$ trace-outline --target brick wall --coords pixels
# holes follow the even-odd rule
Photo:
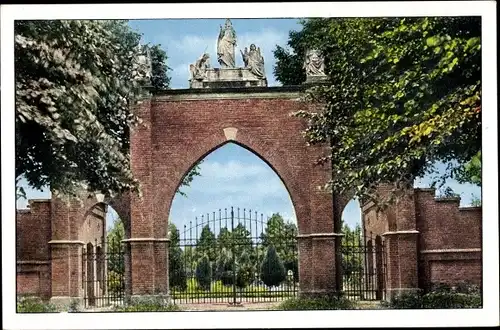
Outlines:
[[[460,198],[435,198],[435,189],[415,189],[409,193],[409,199],[398,205],[390,207],[382,212],[377,212],[373,203],[367,203],[362,207],[365,231],[374,235],[381,235],[386,232],[409,231],[414,230],[418,231],[417,237],[416,254],[412,252],[415,248],[415,244],[409,242],[411,233],[400,235],[396,240],[393,235],[385,235],[386,245],[386,250],[388,254],[388,286],[398,286],[398,280],[392,275],[401,273],[401,269],[409,269],[413,263],[418,265],[418,288],[429,289],[432,283],[443,283],[454,284],[464,281],[469,281],[476,284],[481,284],[481,257],[482,209],[474,207],[459,208]],[[405,275],[409,283],[416,282],[415,273]],[[402,257],[405,252],[409,252],[406,257]],[[412,226],[412,216],[415,219]]]
[[[37,295],[46,298],[50,297],[51,291],[51,278],[49,242],[51,235],[51,209],[50,200],[29,200],[30,209],[17,210],[16,221],[16,252],[17,274],[16,278],[17,286],[17,292],[22,295]]]
[[[64,199],[54,197],[50,200],[30,200],[30,209],[17,210],[16,225],[17,292],[21,295],[32,294],[47,298],[54,296],[79,296],[83,295],[82,276],[86,271],[82,266],[82,249],[85,244],[90,243],[95,246],[96,242],[100,245],[105,237],[105,224],[106,204],[97,202],[94,198],[88,198],[82,195],[83,199],[79,201],[73,200],[69,201]],[[127,221],[127,199],[118,201],[118,212],[125,215],[125,221]],[[63,242],[73,242],[68,244]]]
[[[415,200],[417,215],[417,226],[420,233],[419,238],[419,270],[420,286],[425,289],[429,289],[432,283],[446,283],[452,285],[463,281],[467,281],[477,284],[482,284],[482,275],[481,271],[482,257],[481,249],[482,245],[482,209],[478,207],[459,208],[460,198],[435,198],[435,189],[415,189]]]
[[[324,151],[321,147],[308,147],[301,133],[306,124],[303,120],[289,115],[293,112],[304,109],[306,105],[299,100],[300,94],[283,88],[252,89],[182,90],[166,91],[142,102],[136,110],[146,125],[134,128],[131,137],[131,155],[133,171],[142,184],[143,199],[131,198],[131,269],[130,280],[134,294],[141,292],[148,293],[146,288],[163,291],[164,273],[158,271],[164,262],[163,252],[165,243],[159,240],[167,236],[167,222],[172,200],[182,179],[196,163],[214,150],[229,142],[234,142],[250,150],[270,165],[282,179],[290,195],[297,217],[299,233],[305,235],[316,233],[333,233],[332,204],[331,194],[319,192],[318,187],[326,182],[330,176],[329,166],[320,167],[313,164],[315,159]],[[302,237],[303,252],[299,251],[300,277],[305,280],[302,288],[307,288],[309,284],[327,290],[331,287],[334,265],[330,265],[333,260],[319,263],[309,263],[305,254],[307,246],[312,251],[319,251],[329,244],[334,244],[333,238],[326,241],[313,241],[311,237]],[[323,280],[313,274],[320,274],[327,271],[331,278]],[[147,266],[153,271],[146,274],[140,270]],[[228,207],[232,205],[217,205],[213,208]],[[215,210],[204,210],[209,213]],[[228,140],[228,132],[232,133]]]

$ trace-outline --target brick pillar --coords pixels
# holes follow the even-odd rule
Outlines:
[[[390,231],[383,234],[385,242],[387,257],[387,300],[400,293],[418,290],[418,243],[419,233],[416,229],[416,216],[413,189],[409,189],[406,195],[401,198],[396,204],[391,207],[395,215],[396,230]]]
[[[153,163],[152,158],[152,144],[151,133],[153,128],[151,117],[151,98],[145,98],[135,110],[138,116],[142,119],[144,124],[134,128],[131,132],[131,165],[134,175],[140,182],[142,193],[141,197],[131,193],[130,206],[131,215],[130,220],[130,237],[123,241],[128,244],[127,253],[127,265],[126,291],[130,296],[130,300],[136,300],[146,296],[154,296],[163,300],[168,296],[168,264],[167,259],[168,239],[160,233],[155,230],[153,211],[153,202],[154,194],[152,172]]]
[[[129,287],[128,292],[133,299],[138,296],[153,295],[168,296],[168,258],[167,254],[168,248],[168,239],[142,238],[131,238],[124,241],[129,244],[130,255],[129,276],[126,280]]]
[[[79,240],[76,234],[76,228],[81,216],[79,203],[73,199],[67,196],[65,197],[53,197],[51,201],[51,215],[52,213],[51,226],[52,230],[51,239],[48,243],[51,251],[51,279],[52,283],[51,302],[58,305],[69,305],[72,300],[76,300],[81,304],[83,301],[83,282],[82,277],[83,271],[82,264],[83,260],[82,255],[84,242]]]
[[[331,167],[328,163],[320,165],[311,164],[307,189],[310,200],[309,218],[303,223],[307,224],[298,236],[299,258],[299,276],[300,282],[299,295],[307,297],[336,296],[339,292],[338,268],[340,252],[338,248],[343,234],[336,233],[338,225],[334,225],[335,221],[339,222],[338,216],[334,212],[334,198],[333,193],[320,189],[331,177]],[[323,155],[325,150],[322,146],[312,147],[312,157]],[[299,218],[298,222],[304,221]]]
[[[327,233],[315,233],[315,234],[298,235],[300,282],[300,295],[308,297],[330,296],[334,296],[338,293],[337,282],[337,271],[336,267],[338,255],[335,248],[336,242],[341,240],[341,234]]]
[[[414,291],[418,289],[418,273],[417,250],[418,231],[397,231],[395,232],[388,232],[384,234],[387,257],[387,299],[401,292]]]
[[[313,262],[312,255],[312,240],[306,236],[298,235],[297,238],[298,253],[298,257],[299,281],[299,291],[301,295],[306,292],[310,292],[313,288],[313,279],[314,275],[312,271],[312,266]]]
[[[51,302],[60,305],[69,305],[72,299],[81,300],[83,296],[82,265],[82,248],[84,243],[79,241],[61,240],[51,240],[49,242],[51,249],[51,269],[52,293]]]

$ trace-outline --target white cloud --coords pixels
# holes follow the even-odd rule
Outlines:
[[[172,70],[168,72],[171,79],[171,88],[188,88],[189,72],[189,65],[195,62],[203,53],[205,51],[210,54],[212,60],[215,55],[215,50],[213,50],[211,46],[215,41],[213,37],[194,35],[185,35],[175,37],[169,36],[165,42],[168,58],[167,63]],[[214,65],[213,60],[210,61],[212,66]]]
[[[210,51],[210,45],[214,42],[213,37],[208,37],[196,35],[185,35],[178,39],[171,39],[168,44],[169,56],[174,56],[188,60],[194,55],[193,62],[197,59],[197,57],[201,56],[205,50]]]
[[[201,194],[219,197],[226,195],[236,198],[235,196],[243,196],[235,202],[227,200],[227,203],[233,204],[251,200],[263,201],[264,199],[277,198],[289,196],[284,185],[274,171],[265,164],[248,164],[238,161],[234,160],[224,163],[214,161],[202,163],[200,167],[201,177],[196,177],[190,187],[185,189],[187,194]]]
[[[236,179],[267,175],[272,174],[272,170],[265,165],[250,164],[246,164],[235,160],[230,161],[226,163],[215,162],[217,161],[203,162],[200,166],[200,171],[202,175],[213,179],[218,179],[222,178],[227,179]]]
[[[258,32],[250,32],[244,33],[240,36],[238,36],[238,44],[236,50],[237,58],[237,65],[243,66],[240,50],[244,50],[245,47],[249,47],[252,43],[259,47],[260,47],[265,62],[266,78],[267,76],[269,86],[274,86],[278,84],[275,79],[273,73],[273,67],[275,63],[275,59],[273,53],[273,51],[278,44],[283,46],[287,43],[288,35],[287,31],[279,31],[272,29],[263,29]]]
[[[192,63],[184,63],[174,66],[170,66],[171,70],[167,74],[171,77],[172,81],[173,88],[177,88],[181,87],[180,83],[181,84],[185,85],[186,88],[189,78],[189,65]]]
[[[202,35],[185,35],[176,37],[170,36],[164,43],[169,57],[168,64],[172,69],[169,74],[172,78],[172,88],[187,88],[189,76],[189,64],[193,63],[205,52],[209,53],[210,57],[210,63],[212,67],[219,67],[217,60],[216,52],[217,34],[208,36]],[[260,48],[265,61],[265,68],[269,86],[275,86],[277,83],[273,75],[273,66],[275,62],[274,56],[272,52],[278,43],[280,45],[285,45],[288,39],[287,31],[280,31],[273,29],[267,29],[263,28],[260,32],[248,32],[240,34],[236,30],[237,36],[237,45],[235,50],[236,60],[236,65],[243,68],[243,63],[240,52],[253,43]]]

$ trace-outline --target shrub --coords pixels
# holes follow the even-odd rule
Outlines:
[[[338,298],[334,297],[329,298],[292,298],[287,300],[280,304],[277,308],[279,310],[337,310],[354,309],[356,305],[355,302],[349,300],[343,297]]]
[[[475,295],[480,296],[481,294],[481,288],[479,285],[470,283],[466,281],[463,282],[459,283],[458,283],[455,289],[456,292],[461,293]]]
[[[123,293],[125,289],[125,282],[120,274],[114,271],[110,271],[109,270],[108,275],[107,287],[109,294],[118,296],[122,294],[124,294]]]
[[[223,282],[219,280],[220,281],[213,282],[211,286],[211,292],[217,293],[222,292],[227,292],[228,290],[228,288],[224,286]]]
[[[68,312],[77,312],[81,311],[81,306],[79,301],[77,300],[79,299],[72,299],[68,307]]]
[[[233,263],[231,252],[223,249],[219,258],[216,262],[216,268],[215,279],[221,280],[224,285],[233,285],[233,277],[234,261]]]
[[[481,295],[481,286],[471,283],[467,281],[462,281],[453,286],[445,283],[432,283],[430,292],[451,292],[467,294],[476,295]]]
[[[270,245],[261,266],[261,278],[264,283],[268,286],[277,286],[286,279],[286,274],[285,269],[282,262],[276,252],[274,246]]]
[[[422,295],[420,291],[414,292],[405,292],[398,294],[394,295],[389,301],[381,303],[383,306],[388,308],[395,309],[419,309],[423,308],[422,305]]]
[[[201,288],[205,290],[209,290],[210,288],[211,283],[212,279],[212,270],[210,262],[207,256],[205,255],[206,256],[202,257],[198,264],[196,268],[196,278],[198,283]]]
[[[395,309],[436,309],[459,308],[481,308],[482,304],[480,295],[459,293],[447,286],[443,285],[435,285],[435,291],[424,294],[420,292],[413,292],[403,293],[395,296],[389,301],[383,303],[383,306]]]
[[[248,286],[252,280],[253,279],[254,269],[251,265],[248,264],[244,264],[239,267],[236,278],[236,286],[241,289],[242,289]]]
[[[423,308],[435,309],[456,308],[481,308],[481,297],[478,295],[474,295],[461,293],[449,292],[432,292],[425,294],[422,298]]]
[[[198,284],[196,279],[194,278],[190,278],[187,282],[187,292],[190,293],[194,293],[198,291]]]
[[[57,312],[58,310],[56,306],[50,303],[42,301],[39,297],[20,297],[17,302],[17,313],[38,313]]]

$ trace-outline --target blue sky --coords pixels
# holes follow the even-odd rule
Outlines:
[[[173,19],[169,20],[133,20],[128,24],[135,30],[143,34],[143,43],[161,44],[168,56],[168,66],[173,70],[168,73],[172,77],[171,88],[188,88],[189,71],[188,70],[189,64],[193,63],[205,52],[209,53],[211,67],[219,67],[216,55],[216,43],[219,31],[219,25],[224,25],[226,19]],[[243,66],[243,62],[239,51],[253,43],[260,47],[265,61],[265,68],[269,85],[274,86],[278,84],[273,77],[272,68],[274,61],[272,52],[276,45],[285,46],[288,39],[288,31],[302,28],[297,19],[231,19],[232,23],[237,35],[236,60],[236,66]]]
[[[254,154],[234,144],[227,144],[207,156],[201,166],[201,177],[196,177],[190,188],[183,188],[189,197],[176,196],[171,206],[170,219],[180,227],[201,214],[211,213],[219,208],[232,207],[250,208],[266,215],[278,212],[287,220],[295,222],[295,213],[289,196],[282,182],[273,170]],[[219,67],[215,54],[216,42],[220,25],[224,24],[224,19],[172,19],[168,20],[134,20],[129,23],[132,28],[143,34],[143,43],[161,44],[168,56],[168,65],[173,70],[168,72],[171,79],[171,89],[187,88],[189,76],[188,65],[192,63],[205,51],[210,54],[212,67]],[[238,39],[236,66],[243,66],[239,50],[254,43],[261,48],[265,61],[265,67],[269,86],[279,85],[273,77],[272,70],[274,63],[272,52],[276,45],[286,46],[289,30],[301,28],[296,19],[236,19],[232,20]],[[462,196],[461,206],[470,204],[472,194],[481,197],[481,188],[471,185],[462,185],[450,179],[446,184]],[[355,201],[349,203],[344,212],[344,219],[351,227],[360,221],[359,203]],[[41,192],[27,188],[28,199],[49,198],[51,193],[46,190]],[[428,187],[431,178],[423,178],[414,184],[419,187]],[[26,200],[18,200],[18,208],[26,207]],[[109,220],[115,216],[111,212]]]

